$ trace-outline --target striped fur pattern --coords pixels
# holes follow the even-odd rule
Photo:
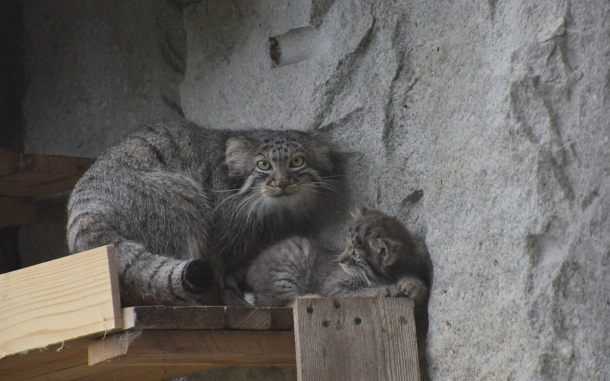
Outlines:
[[[418,253],[407,230],[399,221],[378,211],[362,209],[352,222],[347,237],[345,250],[340,254],[325,250],[304,237],[292,237],[269,248],[258,257],[249,269],[247,281],[252,292],[257,306],[290,306],[298,296],[346,297],[355,296],[381,297],[388,296],[404,296],[413,298],[420,305],[427,301],[430,279],[430,268],[425,258]]]
[[[246,266],[267,246],[298,233],[313,234],[319,226],[320,217],[332,204],[332,197],[337,184],[335,157],[323,135],[313,132],[259,130],[239,131],[206,129],[183,121],[148,126],[130,135],[104,153],[76,185],[69,202],[67,234],[69,248],[72,253],[114,243],[117,252],[121,297],[124,305],[189,305],[209,302],[209,296],[220,296],[224,303],[245,304],[238,285],[230,280],[233,270]]]

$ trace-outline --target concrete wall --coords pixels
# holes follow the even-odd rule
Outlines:
[[[430,301],[429,364],[430,379],[602,380],[610,377],[610,225],[610,146],[610,3],[603,1],[547,0],[422,2],[418,1],[358,1],[304,0],[203,1],[186,5],[182,11],[161,1],[24,2],[26,37],[26,66],[30,81],[24,105],[26,152],[92,156],[140,123],[181,115],[216,128],[268,127],[328,130],[348,159],[348,177],[354,205],[366,205],[396,215],[413,230],[428,249],[434,263],[434,284]],[[270,54],[270,37],[283,54]],[[22,230],[22,243],[29,238]]]

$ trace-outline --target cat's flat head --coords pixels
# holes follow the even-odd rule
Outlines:
[[[346,241],[346,247],[343,253],[338,258],[340,264],[345,272],[359,279],[369,285],[386,283],[391,280],[397,275],[395,267],[411,255],[414,248],[409,234],[403,225],[397,220],[378,211],[362,209],[355,218],[349,230]]]
[[[229,138],[226,143],[225,160],[231,178],[236,179],[239,184],[239,193],[251,195],[251,202],[257,205],[260,210],[276,210],[281,207],[293,209],[316,200],[323,189],[328,189],[332,181],[327,177],[333,172],[333,165],[330,155],[331,149],[325,136],[316,132],[284,131],[275,131],[263,130],[253,132],[247,135]]]

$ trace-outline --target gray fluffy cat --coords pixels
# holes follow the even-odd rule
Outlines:
[[[297,236],[289,238],[267,249],[254,261],[247,274],[247,284],[254,297],[255,305],[279,307],[291,305],[297,297],[308,295],[327,297],[367,296],[371,297],[400,296],[411,297],[416,303],[416,307],[426,303],[430,284],[431,265],[426,257],[417,252],[409,234],[402,224],[395,219],[377,211],[363,209],[352,223],[347,237],[345,250],[340,254],[324,249],[308,238]]]
[[[158,304],[181,305],[207,303],[219,293],[224,304],[246,304],[232,273],[248,265],[265,247],[295,234],[314,234],[319,227],[319,216],[328,211],[333,202],[332,193],[338,183],[336,156],[323,136],[314,132],[260,130],[238,131],[205,129],[184,121],[149,126],[133,133],[103,154],[77,184],[71,196],[68,207],[69,217],[67,231],[69,249],[72,253],[114,243],[117,254],[121,298],[124,305],[147,305]]]

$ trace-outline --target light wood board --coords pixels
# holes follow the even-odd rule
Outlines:
[[[298,380],[303,381],[325,380],[402,381],[420,381],[415,328],[412,300],[405,298],[348,298],[342,299],[306,298],[297,300],[294,307],[297,372]]]
[[[122,324],[115,255],[113,246],[106,246],[0,275],[0,359],[6,356],[89,335],[104,334],[120,328]]]

